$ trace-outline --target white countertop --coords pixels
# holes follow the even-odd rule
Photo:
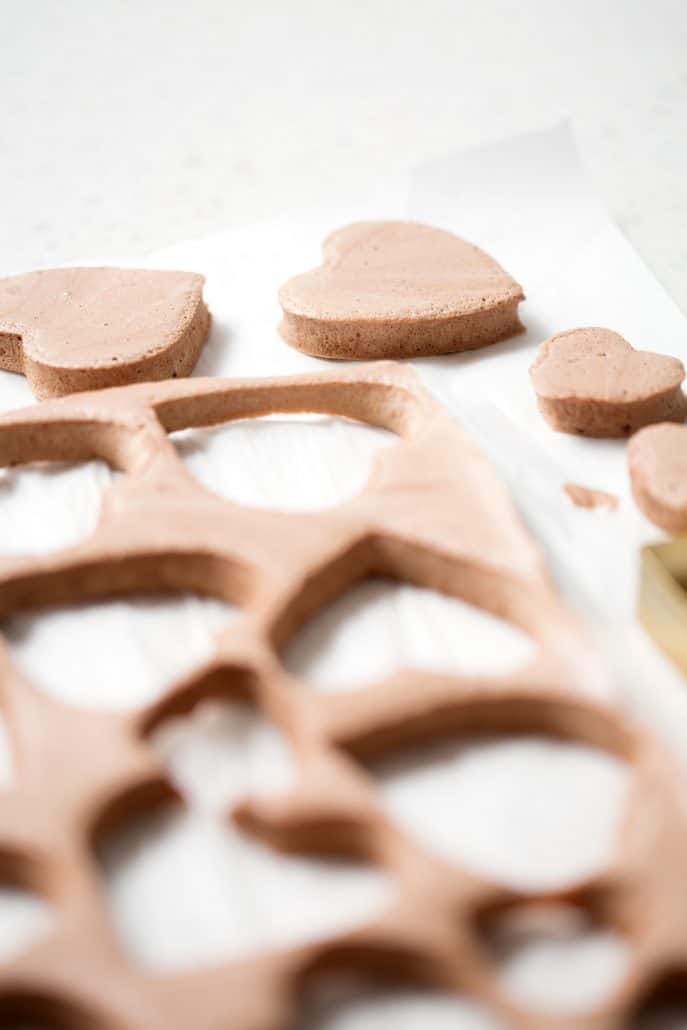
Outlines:
[[[198,0],[194,3],[68,0],[58,5],[27,0],[4,7],[0,72],[0,273],[112,254],[134,254],[305,204],[331,205],[364,196],[378,179],[458,148],[545,126],[569,117],[594,185],[631,241],[683,309],[687,312],[687,8],[682,0],[577,0],[535,0],[468,3],[463,0],[369,0],[338,4],[304,0],[239,3],[234,0]]]

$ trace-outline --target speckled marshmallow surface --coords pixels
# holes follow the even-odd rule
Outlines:
[[[522,332],[517,306],[524,297],[521,287],[486,252],[446,231],[415,223],[389,221],[352,224],[333,233],[323,243],[323,265],[289,280],[278,293],[283,312],[281,331],[288,344],[315,356],[344,359],[400,358],[457,352],[483,347]]]
[[[616,437],[627,436],[642,426],[661,421],[683,421],[687,414],[687,402],[681,386],[686,372],[681,362],[675,358],[649,352],[637,351],[620,335],[605,328],[573,329],[556,335],[543,343],[530,371],[540,410],[551,427],[561,432],[598,437]]]
[[[186,272],[99,268],[67,268],[37,271],[0,280],[0,369],[25,374],[36,397],[43,398],[149,380],[190,375],[210,332],[210,316],[202,297],[204,277]]]

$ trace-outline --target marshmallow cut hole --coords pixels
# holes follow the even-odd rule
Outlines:
[[[147,818],[136,818],[101,844],[100,855],[113,924],[127,953],[143,967],[165,971],[191,968],[305,942],[350,929],[372,918],[391,897],[390,881],[373,867],[352,862],[305,859],[276,853],[242,835],[234,826],[207,809],[182,809],[168,807]]]
[[[48,903],[36,895],[24,889],[16,887],[2,886],[0,890],[0,962],[7,962],[24,952],[49,931],[54,913]]]
[[[407,987],[395,990],[363,991],[357,996],[342,999],[322,997],[314,1001],[301,1024],[302,1030],[506,1030],[484,1007],[463,997]]]
[[[625,762],[592,747],[536,736],[526,737],[492,737],[461,742],[441,742],[376,762],[371,768],[377,779],[382,802],[392,819],[438,857],[459,864],[494,881],[521,890],[551,890],[577,883],[602,870],[609,860],[624,813],[631,773]]]
[[[103,460],[94,460],[75,464],[55,464],[41,463],[20,467],[0,469],[0,556],[41,555],[72,547],[88,537],[95,529],[100,512],[102,495],[116,474]]]
[[[291,786],[294,776],[291,754],[280,734],[250,706],[242,703],[205,701],[198,704],[188,716],[164,720],[151,735],[150,742],[167,765],[171,780],[188,803],[202,809],[219,813],[229,808],[243,797],[250,794],[284,792]]]
[[[114,925],[127,952],[141,965],[156,970],[176,970],[251,955],[267,949],[299,944],[355,927],[373,916],[392,897],[389,879],[374,867],[358,862],[308,859],[276,853],[241,833],[228,818],[228,810],[245,796],[286,791],[295,779],[290,751],[278,731],[247,703],[215,701],[201,701],[190,714],[165,720],[151,733],[150,742],[163,759],[187,807],[166,806],[151,814],[134,818],[100,842],[99,854]]]
[[[296,416],[282,415],[231,422],[218,427],[177,431],[170,436],[187,468],[203,486],[228,500],[247,506],[288,511],[313,511],[335,506],[360,492],[366,484],[374,456],[379,449],[396,441],[396,435],[381,428],[339,418],[306,414]]]
[[[497,963],[502,984],[513,1000],[523,1007],[551,1013],[584,1013],[603,1003],[620,984],[630,966],[630,952],[626,942],[618,933],[593,921],[585,911],[570,905],[534,904],[519,907],[490,918],[484,932],[484,936]]]
[[[443,674],[493,675],[506,673],[525,664],[535,653],[535,643],[524,632],[501,619],[458,599],[431,590],[378,577],[370,577],[352,588],[321,610],[298,631],[283,651],[283,663],[290,673],[313,683],[320,689],[328,692],[361,688],[402,668],[414,668]]]
[[[4,620],[2,626],[13,657],[20,670],[34,686],[67,703],[95,709],[121,710],[132,709],[156,699],[175,681],[191,671],[210,656],[217,636],[238,613],[233,606],[217,599],[179,593],[142,595],[18,613]]]

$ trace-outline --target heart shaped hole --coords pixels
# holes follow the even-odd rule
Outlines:
[[[486,877],[520,890],[557,889],[581,880],[601,870],[608,861],[624,811],[630,777],[628,766],[616,757],[590,747],[543,737],[492,737],[461,742],[443,742],[374,763],[371,768],[377,779],[382,801],[391,818],[439,857],[460,863]]]
[[[403,667],[412,667],[440,673],[473,675],[506,673],[526,663],[535,654],[534,643],[525,633],[493,615],[455,598],[427,589],[379,577],[371,577],[353,587],[311,618],[283,650],[283,662],[289,672],[311,682],[326,691],[360,688]]]
[[[205,487],[229,500],[243,505],[287,511],[319,510],[339,504],[362,490],[368,478],[373,457],[379,449],[396,441],[396,436],[387,430],[356,422],[316,415],[280,415],[234,422],[214,428],[185,430],[170,434],[186,466]]]
[[[370,919],[390,898],[390,885],[384,874],[364,864],[298,858],[277,854],[240,834],[234,827],[206,810],[167,808],[150,817],[137,819],[105,840],[99,850],[113,922],[129,955],[143,966],[161,970],[189,968],[230,958],[244,957],[266,949],[295,945],[349,929]]]
[[[166,761],[188,807],[167,806],[109,833],[99,844],[99,853],[114,921],[125,947],[139,963],[158,970],[185,967],[253,954],[264,949],[300,943],[349,928],[365,921],[387,901],[391,888],[387,877],[375,868],[357,862],[305,859],[277,854],[245,836],[227,819],[227,807],[251,794],[286,791],[294,777],[291,754],[280,734],[247,703],[202,700],[189,715],[166,719],[153,730],[149,740]]]
[[[7,962],[27,950],[37,941],[49,931],[53,920],[52,910],[48,903],[36,895],[24,889],[16,887],[2,886],[0,890],[0,961]]]
[[[237,615],[237,609],[223,601],[189,594],[138,596],[21,613],[4,620],[3,629],[13,657],[20,669],[36,687],[65,702],[83,707],[122,710],[133,708],[155,699],[172,683],[209,657],[217,634]]]
[[[591,1010],[604,1001],[619,986],[629,967],[629,949],[625,941],[617,932],[596,922],[587,911],[571,905],[533,904],[490,914],[481,924],[483,937],[497,964],[502,984],[514,1000],[522,1007],[555,1013],[580,1013]]]
[[[116,474],[105,462],[94,460],[71,465],[53,464],[37,464],[24,467],[0,469],[0,554],[5,556],[46,554],[76,545],[91,534],[95,528],[100,511],[102,495]]]

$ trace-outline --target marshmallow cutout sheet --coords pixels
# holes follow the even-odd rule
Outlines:
[[[661,535],[638,514],[630,497],[623,441],[578,440],[553,433],[539,415],[527,372],[541,339],[574,325],[609,325],[639,347],[687,358],[687,324],[585,186],[569,133],[561,129],[449,157],[414,171],[408,191],[350,210],[303,212],[169,248],[129,264],[203,272],[214,327],[195,374],[253,376],[320,370],[322,362],[287,347],[278,335],[277,288],[286,278],[319,262],[320,241],[333,228],[362,218],[409,217],[450,229],[483,247],[523,284],[529,300],[521,308],[527,334],[479,352],[415,362],[426,384],[481,443],[507,481],[564,594],[589,617],[613,669],[616,690],[657,727],[670,726],[673,744],[683,746],[675,727],[687,714],[679,679],[635,627],[632,614],[638,546]],[[226,780],[230,799],[246,791],[277,790],[288,782],[288,758],[266,728],[227,712],[202,716],[164,752],[188,799],[188,814],[179,823],[138,829],[102,860],[121,941],[137,959],[164,969],[329,933],[370,917],[394,888],[369,868],[273,856],[218,824],[215,809],[188,785],[189,766],[202,781]],[[535,801],[545,813],[563,785],[568,806],[566,824],[555,825],[525,871],[536,884],[555,882],[557,856],[586,870],[584,844],[590,817],[601,839],[617,825],[627,785],[623,766],[582,749],[525,739],[511,752],[488,742],[481,756],[448,749],[414,769],[386,770],[379,780],[381,804],[410,829],[441,825],[442,849],[461,855],[471,848],[488,869],[521,878],[536,815],[525,804],[534,779],[544,794]],[[185,435],[176,442],[190,470],[209,487],[245,503],[298,511],[339,502],[362,485],[374,451],[387,443],[384,432],[336,420],[268,420]],[[519,662],[527,646],[505,628],[457,605],[442,613],[437,597],[380,591],[345,608],[319,639],[303,642],[294,661],[313,689],[333,689],[357,676],[361,661],[431,665],[433,654],[488,673],[484,655]],[[71,703],[93,703],[93,672],[109,638],[106,707],[120,673],[127,683],[126,706],[138,701],[131,673],[186,660],[189,640],[199,653],[226,613],[184,596],[171,617],[163,604],[122,605],[108,611],[106,631],[88,632],[89,621],[56,613],[60,627],[9,626],[11,647],[40,687],[42,661],[54,666],[48,689]],[[49,475],[48,494],[37,488],[35,471],[11,472],[11,511],[0,506],[4,554],[38,552],[72,543],[91,528],[107,471],[95,463]],[[314,1015],[311,1030],[382,1030],[390,1021],[407,1028],[486,1030],[495,1023],[466,999],[457,1001],[418,993],[407,999],[366,998]],[[521,982],[545,967],[552,1001],[570,996],[570,981],[582,967],[589,989],[618,973],[618,942],[588,944],[594,962],[555,962],[556,945],[542,946],[544,967],[516,966]],[[612,491],[622,500],[618,513],[576,510],[562,491],[566,480]],[[159,916],[175,909],[176,879],[169,869],[198,874],[190,907],[162,926]],[[0,411],[33,403],[23,378],[1,373]],[[61,683],[52,654],[91,648],[83,663],[67,662]],[[268,905],[250,904],[262,896],[285,906],[275,924]],[[641,688],[642,670],[657,686],[650,702]],[[241,764],[223,753],[241,743]],[[505,828],[499,817],[507,807],[514,814]],[[524,808],[512,806],[521,783]],[[140,703],[150,696],[150,683],[140,688]],[[21,925],[16,898],[9,916]],[[481,816],[489,806],[491,835]],[[50,518],[39,517],[44,496]],[[36,918],[29,899],[25,919]],[[461,798],[460,817],[451,802]],[[500,855],[498,870],[488,860]]]

